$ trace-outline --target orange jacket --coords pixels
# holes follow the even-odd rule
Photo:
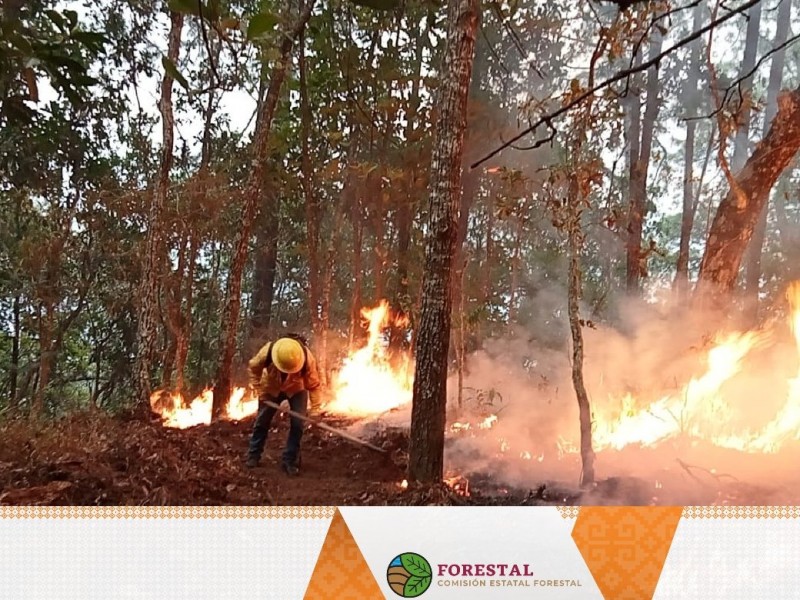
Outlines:
[[[270,360],[269,368],[267,366],[268,353],[271,349],[271,343],[267,342],[249,362],[248,366],[250,386],[261,396],[268,395],[276,399],[282,391],[289,397],[305,389],[309,392],[311,406],[317,406],[320,400],[321,386],[316,360],[310,350],[306,347],[307,365],[300,372],[287,375],[285,381],[281,380],[282,374]]]

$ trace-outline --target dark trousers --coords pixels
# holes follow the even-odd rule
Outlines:
[[[253,430],[249,446],[249,457],[260,458],[263,452],[272,420],[277,410],[260,401],[258,413]],[[282,456],[283,462],[292,465],[296,465],[299,457],[301,439],[303,434],[303,420],[291,416],[288,440]],[[306,416],[309,393],[304,390],[290,397],[283,392],[276,398],[268,396],[262,398],[279,405],[284,399],[288,400],[291,410]]]

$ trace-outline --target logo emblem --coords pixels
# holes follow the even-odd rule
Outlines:
[[[420,596],[430,587],[432,580],[432,571],[430,563],[419,554],[408,552],[399,555],[392,560],[387,570],[387,580],[392,590],[399,596],[403,598],[415,598]]]

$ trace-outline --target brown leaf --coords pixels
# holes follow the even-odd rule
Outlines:
[[[9,505],[47,505],[51,504],[68,489],[74,485],[70,482],[64,481],[55,481],[46,485],[20,489],[10,490],[0,495],[0,505],[4,504]]]

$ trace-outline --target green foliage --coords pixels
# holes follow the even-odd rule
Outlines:
[[[172,302],[191,324],[185,379],[193,392],[214,381],[223,324],[221,320],[234,244],[241,227],[244,187],[252,168],[253,99],[267,88],[281,30],[295,18],[298,6],[272,0],[170,0],[166,7],[187,16],[178,65],[161,56],[167,13],[151,3],[101,1],[77,13],[50,1],[26,3],[14,17],[2,16],[0,46],[0,399],[10,388],[11,346],[20,343],[17,407],[29,408],[36,391],[43,335],[49,326],[60,336],[44,402],[52,415],[91,404],[114,410],[128,403],[135,352],[136,311],[147,221],[161,155],[157,83],[165,72],[193,94],[174,94],[176,154],[165,206],[159,280],[162,284],[154,384],[159,384],[174,338],[167,315]],[[297,55],[305,52],[311,121],[308,148],[313,177],[311,214],[319,218],[319,275],[331,252],[330,337],[344,355],[354,306],[372,306],[381,295],[416,319],[423,276],[431,154],[437,115],[433,114],[447,14],[441,2],[381,0],[334,0],[317,5],[301,47],[297,45],[268,140],[270,155],[244,288],[240,335],[245,348],[266,230],[277,221],[272,329],[308,328],[310,263],[306,203],[300,172],[303,148],[299,123]],[[614,318],[624,278],[628,172],[622,85],[597,95],[588,129],[572,113],[557,122],[555,139],[534,149],[505,151],[496,162],[466,174],[464,200],[469,203],[464,244],[463,311],[467,351],[477,350],[488,337],[508,335],[511,329],[535,333],[537,343],[563,351],[566,338],[565,195],[575,177],[587,185],[582,213],[583,312],[594,321]],[[470,94],[465,160],[471,163],[527,120],[535,120],[566,101],[574,76],[576,89],[585,86],[585,62],[598,38],[597,21],[588,3],[517,2],[483,13]],[[685,53],[661,64],[663,105],[651,162],[645,242],[652,238],[659,252],[649,255],[647,284],[672,279],[679,233],[681,145],[686,109],[679,93],[687,74]],[[765,292],[777,298],[797,253],[778,235],[772,214],[764,262]],[[636,21],[628,11],[603,33],[611,38],[609,52],[598,63],[597,81],[628,65]],[[691,270],[695,273],[708,220],[725,188],[711,156],[691,246]],[[178,273],[179,251],[196,243],[193,278]],[[696,178],[712,129],[704,120],[697,125]],[[788,220],[797,224],[796,180],[786,186]],[[576,131],[589,131],[581,157],[569,154]],[[475,401],[486,406],[503,402],[492,390],[478,390]],[[407,565],[416,589],[430,575]],[[544,139],[551,131],[544,127],[522,145]],[[719,70],[736,70],[736,51]],[[697,110],[711,109],[708,97],[700,96]],[[13,326],[15,299],[19,305],[19,328]]]
[[[62,92],[75,104],[81,104],[89,88],[97,84],[99,80],[89,75],[89,63],[102,53],[109,39],[100,32],[87,31],[80,28],[77,13],[71,10],[58,11],[50,9],[37,14],[32,7],[24,7],[14,16],[5,12],[0,19],[0,96],[2,100],[2,114],[7,120],[29,122],[36,113],[22,101],[26,98],[35,102],[39,99],[38,76],[45,75],[56,89]]]
[[[247,39],[251,41],[257,41],[264,38],[267,34],[271,33],[279,21],[278,17],[276,15],[269,13],[258,13],[250,18],[247,27]]]
[[[181,86],[188,90],[189,89],[189,85],[186,79],[180,72],[174,62],[165,56],[162,56],[162,65],[165,69],[166,73],[179,82]]]

